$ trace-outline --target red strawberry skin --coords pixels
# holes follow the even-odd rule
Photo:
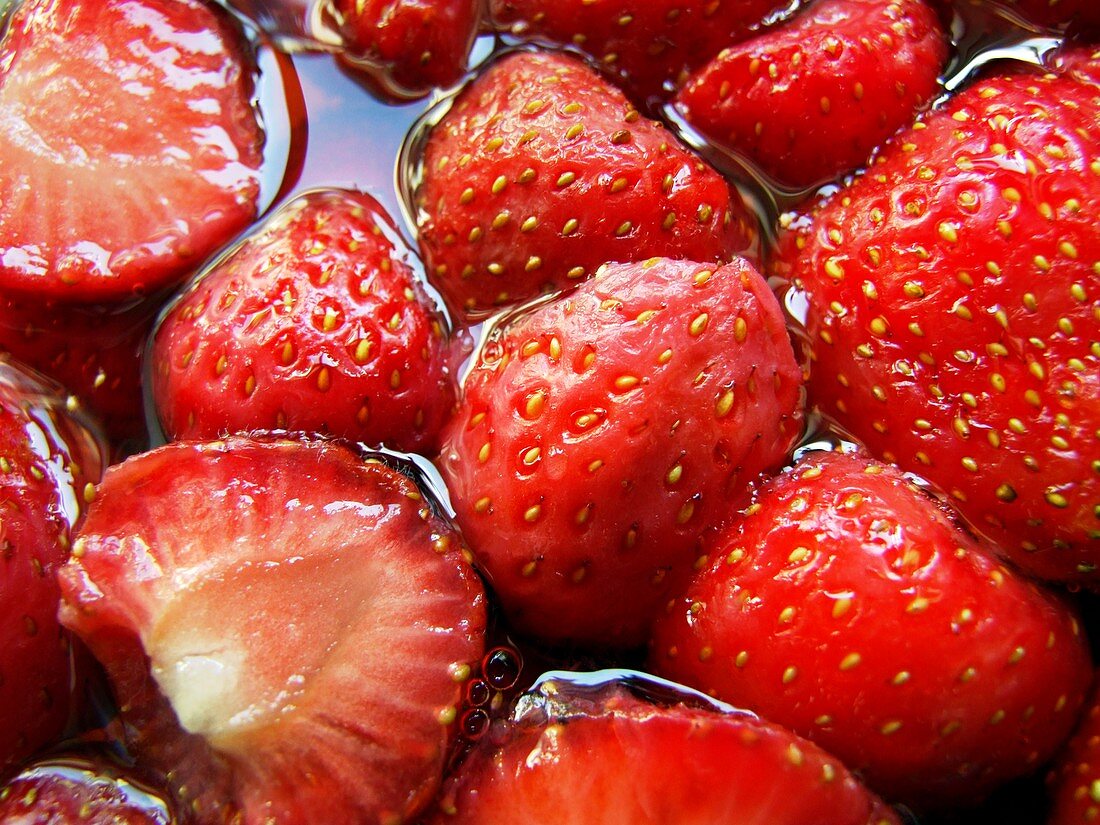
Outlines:
[[[1070,732],[1092,676],[1089,653],[1075,613],[1067,604],[996,561],[987,547],[958,526],[949,511],[891,467],[854,454],[810,453],[792,469],[764,485],[730,530],[707,545],[709,564],[655,624],[651,663],[657,673],[692,686],[786,726],[835,754],[886,798],[922,809],[977,801],[1001,783],[1039,767]]]
[[[712,143],[736,151],[761,168],[772,180],[791,188],[807,188],[863,166],[876,146],[913,120],[914,115],[940,91],[938,77],[948,58],[947,40],[934,11],[921,0],[819,0],[793,20],[722,52],[688,81],[672,102],[683,118]]]
[[[422,159],[423,181],[415,196],[419,211],[420,241],[430,278],[456,309],[475,316],[578,281],[606,262],[661,256],[715,262],[757,249],[757,224],[735,190],[656,122],[643,118],[625,97],[573,56],[519,51],[496,62],[458,97],[451,109],[432,130]]]
[[[1060,753],[1054,767],[1047,776],[1052,807],[1046,825],[1085,825],[1100,817],[1100,801],[1097,790],[1100,785],[1100,705],[1094,673],[1094,686],[1078,725],[1072,737]]]
[[[697,536],[723,518],[734,500],[760,472],[779,465],[802,431],[800,376],[777,302],[760,275],[743,259],[717,269],[696,263],[655,259],[641,264],[610,264],[575,290],[497,329],[474,361],[457,414],[448,428],[440,466],[463,530],[515,627],[535,638],[603,647],[642,644],[651,614],[665,600],[674,581],[687,575],[696,559]]]
[[[123,774],[110,763],[74,755],[55,757],[27,765],[0,789],[0,821],[22,825],[168,825],[179,821],[165,801],[130,777]]]
[[[525,40],[578,48],[591,57],[593,62],[640,101],[664,98],[689,72],[699,68],[726,47],[753,35],[762,28],[764,19],[787,8],[787,4],[773,0],[652,0],[642,3],[623,0],[569,0],[554,2],[543,0],[490,0],[491,19],[496,28]]]
[[[1019,74],[979,81],[892,142],[872,170],[832,198],[808,220],[794,222],[777,270],[803,291],[808,305],[806,328],[811,359],[811,401],[882,457],[931,480],[946,492],[977,529],[988,534],[1017,565],[1042,578],[1095,585],[1100,568],[1099,473],[1096,433],[1100,430],[1100,297],[1095,264],[1100,258],[1096,205],[1100,200],[1098,89],[1066,77]]]
[[[61,619],[87,642],[110,676],[131,750],[200,821],[406,821],[431,799],[441,779],[466,676],[483,656],[485,613],[481,583],[468,564],[457,532],[433,515],[413,481],[384,464],[366,462],[347,448],[320,442],[231,438],[221,443],[173,443],[110,468],[60,577],[63,596]]]
[[[84,505],[85,486],[96,483],[102,470],[102,444],[96,433],[65,411],[65,397],[11,360],[3,357],[0,361],[0,595],[0,770],[4,770],[60,737],[69,721],[72,707],[75,659],[68,636],[57,622],[59,592],[55,575],[68,556],[71,530]]]
[[[466,63],[480,20],[480,0],[336,0],[335,7],[341,19],[340,29],[345,40],[346,56],[353,65],[363,65],[379,76],[388,91],[400,97],[420,97],[435,88],[449,87],[458,81],[466,71]]]
[[[197,0],[29,0],[15,11],[0,49],[0,273],[3,290],[75,302],[123,300],[175,284],[246,225],[256,213],[263,133],[251,104],[252,68],[245,43],[224,14]]]
[[[314,190],[286,205],[228,257],[222,260],[168,311],[155,334],[153,353],[153,392],[159,418],[172,438],[217,437],[220,433],[276,428],[320,432],[408,451],[432,452],[438,445],[438,433],[453,405],[455,392],[445,321],[415,277],[412,256],[381,206],[369,195],[343,190]]]
[[[767,823],[771,825],[896,825],[900,821],[888,807],[866,790],[840,763],[809,742],[750,715],[675,702],[675,696],[666,704],[636,697],[624,684],[592,682],[598,674],[587,674],[580,685],[548,678],[523,700],[516,714],[486,737],[444,790],[439,803],[441,812],[430,822],[487,825],[544,822],[559,825],[712,825],[716,823]]]

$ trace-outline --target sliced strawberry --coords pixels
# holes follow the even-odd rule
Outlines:
[[[175,283],[250,222],[257,209],[262,132],[251,103],[253,67],[244,42],[224,14],[197,0],[28,0],[15,11],[0,48],[0,285],[5,290],[78,302],[125,299]]]
[[[127,454],[143,449],[148,440],[144,406],[142,359],[147,339],[163,300],[151,299],[131,305],[75,305],[29,297],[0,295],[0,349],[58,381],[78,398],[85,409],[95,414],[120,452]]]
[[[729,513],[729,505],[760,472],[779,465],[802,432],[800,378],[778,303],[760,276],[743,259],[716,269],[696,263],[655,259],[641,264],[610,264],[575,290],[496,329],[476,359],[441,456],[441,468],[465,535],[488,573],[509,617],[523,632],[544,640],[577,642],[601,647],[642,643],[651,613],[666,600],[671,584],[691,571],[699,535]]]
[[[560,825],[748,825],[759,822],[771,825],[897,825],[899,819],[888,807],[866,790],[840,763],[809,742],[747,714],[707,706],[694,696],[675,697],[667,686],[634,675],[632,686],[669,695],[667,704],[634,695],[627,682],[588,673],[578,682],[548,677],[519,702],[513,718],[498,725],[445,787],[434,823],[497,825],[544,822]]]
[[[450,87],[462,77],[480,20],[480,0],[337,0],[333,3],[346,50],[344,57],[354,66],[365,68],[380,79],[384,88],[398,97],[420,97],[435,88]]]
[[[989,548],[959,527],[948,510],[892,467],[859,456],[817,451],[762,487],[729,530],[706,546],[709,564],[655,624],[651,663],[657,671],[784,725],[834,753],[886,798],[924,808],[977,801],[1000,783],[1038,768],[1070,732],[1091,678],[1090,655],[1075,612],[1064,602],[997,562]]]
[[[269,222],[219,263],[167,313],[156,333],[153,354],[153,391],[157,410],[166,432],[173,438],[211,438],[225,432],[280,428],[320,432],[409,451],[434,451],[442,423],[453,407],[455,390],[443,316],[435,308],[414,275],[411,255],[388,216],[371,196],[343,190],[318,190],[299,197],[276,213]]]
[[[380,463],[369,463],[334,443],[235,439],[207,444],[177,442],[109,469],[60,579],[64,596],[61,620],[83,637],[108,671],[133,750],[202,821],[403,822],[430,800],[441,778],[466,676],[482,655],[485,616],[481,585],[467,564],[458,534],[431,513],[413,481]]]
[[[1100,294],[1095,263],[1100,260],[1097,205],[1100,201],[1099,88],[1065,77],[1030,73],[982,80],[896,138],[870,172],[837,194],[809,220],[794,223],[779,270],[805,292],[812,400],[880,456],[927,477],[947,492],[978,529],[988,533],[1018,565],[1044,578],[1095,585],[1100,581],[1100,460],[1095,433],[1100,432]]]
[[[639,100],[664,97],[691,71],[699,68],[724,48],[761,30],[764,20],[788,8],[789,4],[778,0],[651,0],[644,2],[617,0],[490,0],[491,20],[497,29],[522,39],[580,49]]]
[[[741,153],[779,183],[792,188],[807,188],[865,165],[875,146],[912,121],[914,116],[940,89],[938,78],[947,61],[947,41],[935,13],[921,0],[819,0],[790,22],[742,44],[727,48],[689,80],[673,101],[676,108],[693,127],[713,143]]]
[[[1100,818],[1100,686],[1095,684],[1080,722],[1072,737],[1058,757],[1057,763],[1048,776],[1052,809],[1046,825],[1085,825]]]
[[[90,760],[82,755],[55,757],[26,766],[0,789],[0,821],[14,825],[162,825],[179,822],[167,802],[158,795],[104,760]]]
[[[422,158],[423,181],[416,194],[420,215],[420,241],[430,277],[455,307],[475,316],[578,281],[609,260],[639,260],[656,255],[715,262],[756,248],[757,226],[735,190],[656,122],[642,117],[622,95],[574,57],[522,51],[500,59],[463,92],[432,131]]]
[[[61,736],[70,718],[74,686],[73,658],[68,635],[57,622],[59,593],[55,575],[68,556],[72,525],[78,519],[84,503],[85,488],[99,480],[103,462],[103,446],[96,434],[66,412],[64,395],[5,357],[0,358],[0,772]]]

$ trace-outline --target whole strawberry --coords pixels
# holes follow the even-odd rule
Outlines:
[[[1095,683],[1094,675],[1094,686],[1086,705],[1079,724],[1072,737],[1059,755],[1053,768],[1047,777],[1052,805],[1048,825],[1085,825],[1100,818],[1100,733],[1100,683]]]
[[[802,430],[800,376],[778,304],[761,276],[743,259],[718,268],[693,262],[653,259],[644,263],[607,265],[579,288],[495,328],[474,362],[458,412],[448,428],[440,461],[461,528],[487,573],[509,619],[527,635],[549,642],[577,642],[594,648],[642,644],[650,617],[697,561],[697,538],[727,515],[730,501],[740,496],[759,473],[780,465]]]
[[[59,592],[55,574],[69,556],[71,531],[81,514],[90,488],[99,480],[104,459],[101,438],[81,420],[68,414],[61,391],[5,356],[0,358],[0,771],[4,771],[38,749],[56,742],[69,723],[74,701],[75,659],[69,635],[57,621]]]
[[[781,184],[793,188],[809,187],[863,166],[877,145],[909,123],[940,89],[938,77],[948,58],[947,41],[935,12],[921,0],[817,0],[791,21],[725,50],[688,80],[672,102],[683,118],[713,143],[740,153]]]
[[[461,713],[465,681],[484,653],[485,608],[482,588],[456,530],[435,515],[415,483],[397,470],[332,442],[232,437],[218,442],[176,442],[110,467],[59,577],[63,596],[60,620],[84,640],[106,669],[131,751],[197,823],[258,822],[374,823],[408,821],[429,802],[440,782]]]
[[[1071,731],[1091,679],[1090,655],[1075,612],[1064,602],[998,562],[988,547],[959,526],[950,511],[894,468],[860,456],[817,451],[763,486],[731,527],[706,546],[708,564],[655,625],[651,662],[656,671],[786,726],[835,754],[886,798],[922,808],[977,802],[999,784],[1040,767]]]
[[[13,11],[0,44],[0,285],[4,292],[75,302],[123,302],[178,283],[250,222],[257,210],[263,131],[252,104],[255,64],[244,38],[226,13],[201,0],[28,0]]]
[[[506,825],[537,822],[558,825],[700,825],[766,823],[774,825],[898,825],[900,819],[839,762],[806,740],[752,715],[710,705],[696,695],[637,673],[615,671],[607,673],[549,674],[519,700],[512,718],[501,720],[444,787],[433,824]]]
[[[580,49],[604,72],[640,102],[665,98],[692,71],[699,68],[723,49],[764,29],[764,20],[785,11],[789,4],[775,0],[615,0],[490,0],[491,21],[497,29],[519,39]]]
[[[210,271],[167,312],[153,338],[153,394],[162,424],[171,438],[215,437],[221,433],[276,428],[320,432],[408,451],[434,451],[440,427],[453,406],[454,387],[445,321],[414,276],[412,256],[387,215],[371,196],[345,190],[316,190],[291,201]]]
[[[977,529],[988,534],[1016,564],[1043,578],[1095,586],[1100,579],[1100,448],[1100,348],[1100,235],[1096,231],[1100,198],[1100,126],[1096,118],[1100,89],[1069,77],[1020,72],[979,81],[894,140],[868,172],[831,198],[807,220],[794,222],[778,268],[805,296],[812,402],[882,457],[927,477],[947,493]]]
[[[430,134],[421,163],[423,180],[416,193],[421,245],[429,277],[456,309],[476,317],[588,277],[604,262],[662,256],[717,262],[756,248],[757,227],[736,190],[656,122],[644,118],[622,94],[575,57],[521,51],[501,58],[465,89]]]

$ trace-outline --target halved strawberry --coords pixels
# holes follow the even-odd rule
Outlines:
[[[512,825],[516,823],[552,823],[559,825],[745,825],[760,823],[777,825],[897,825],[899,818],[881,801],[868,792],[842,764],[802,738],[745,713],[720,709],[643,675],[610,674],[550,675],[518,702],[513,718],[501,721],[445,787],[433,824]]]
[[[83,754],[53,756],[27,765],[0,788],[0,820],[11,825],[136,825],[170,825],[179,821],[167,801],[105,759],[90,759]]]
[[[651,615],[696,562],[698,536],[728,515],[731,504],[758,474],[780,464],[802,430],[800,378],[779,306],[762,277],[743,259],[721,267],[655,258],[640,264],[609,264],[577,289],[497,327],[477,356],[441,453],[441,468],[463,531],[487,572],[508,616],[524,632],[539,639],[601,647],[641,644]]]
[[[481,584],[465,560],[462,542],[450,526],[433,515],[414,482],[390,467],[365,461],[345,447],[321,442],[232,438],[218,443],[175,443],[114,466],[107,473],[60,578],[63,594],[62,621],[82,637],[107,669],[133,751],[201,821],[404,822],[431,799],[442,775],[466,676],[482,656],[485,613]]]
[[[709,563],[655,625],[651,659],[654,670],[784,725],[834,753],[886,798],[922,808],[975,803],[999,784],[1038,768],[1070,733],[1091,679],[1089,652],[1074,609],[998,562],[989,547],[958,526],[949,510],[892,467],[860,456],[816,451],[762,487],[729,530],[705,546]]]
[[[723,50],[716,58],[691,77],[674,99],[674,106],[692,126],[714,144],[740,152],[776,181],[791,188],[805,188],[864,166],[876,146],[911,121],[940,89],[938,78],[948,59],[947,41],[935,12],[921,0],[819,0],[791,21],[746,42]]]
[[[491,21],[497,29],[525,40],[577,48],[593,58],[595,63],[640,101],[665,97],[687,74],[705,64],[721,50],[763,29],[764,21],[786,10],[790,4],[777,0],[651,0],[490,0]]]
[[[332,4],[346,51],[342,56],[352,66],[366,69],[381,80],[384,90],[399,97],[420,97],[437,88],[450,87],[462,77],[480,20],[481,0],[335,0]]]
[[[412,255],[382,207],[369,195],[343,190],[315,190],[290,202],[209,272],[167,312],[155,334],[152,353],[154,401],[163,426],[171,438],[216,438],[220,433],[279,428],[319,432],[408,451],[435,451],[441,426],[454,405],[455,386],[445,321],[414,275]]]
[[[431,132],[421,162],[423,179],[414,196],[419,211],[420,241],[430,279],[456,308],[475,316],[577,282],[608,261],[662,256],[714,262],[757,249],[758,228],[736,190],[656,122],[642,117],[623,95],[574,57],[521,51],[500,59],[466,88]]]
[[[60,737],[70,719],[76,678],[69,636],[57,621],[59,594],[55,573],[68,557],[71,531],[83,510],[86,489],[99,480],[105,457],[99,436],[78,419],[69,415],[59,388],[46,383],[5,356],[0,356],[0,772]]]
[[[0,49],[0,284],[5,290],[72,301],[114,301],[152,292],[178,282],[199,263],[242,229],[256,213],[263,134],[251,102],[254,70],[247,46],[225,14],[198,0],[28,0],[15,10]]]
[[[1018,73],[979,81],[895,139],[867,173],[836,194],[807,220],[795,220],[777,269],[805,293],[812,401],[881,456],[928,478],[947,492],[976,528],[989,534],[1017,564],[1040,577],[1095,586],[1100,582],[1100,455],[1096,440],[1100,425],[1100,286],[1098,281],[1100,200],[1100,88],[1063,76]]]

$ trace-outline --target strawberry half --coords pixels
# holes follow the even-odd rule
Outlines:
[[[305,194],[285,206],[210,271],[167,312],[155,334],[153,350],[153,396],[162,425],[172,438],[216,438],[220,433],[276,428],[320,432],[408,451],[435,451],[439,431],[453,406],[455,391],[445,321],[414,276],[412,255],[382,207],[370,196],[345,190],[319,190]]]
[[[48,384],[6,357],[0,357],[0,772],[60,737],[70,719],[74,689],[74,658],[69,637],[57,621],[59,594],[55,573],[68,557],[71,531],[82,510],[87,488],[99,480],[104,459],[102,443],[96,433],[66,411],[65,399],[57,387]]]
[[[786,10],[789,4],[775,0],[652,0],[641,2],[625,0],[490,0],[491,21],[497,29],[520,39],[581,49],[605,72],[640,101],[663,98],[691,71],[699,68],[723,49],[763,28],[764,20]]]
[[[719,268],[683,261],[654,259],[644,263],[608,265],[576,289],[497,328],[475,360],[441,454],[441,469],[463,530],[490,577],[508,616],[524,632],[541,640],[578,642],[592,646],[626,646],[643,642],[651,615],[696,562],[698,536],[726,516],[731,504],[761,472],[779,465],[802,431],[800,377],[778,303],[761,276],[743,259]]]
[[[792,188],[807,188],[865,165],[873,149],[899,129],[910,124],[914,116],[940,89],[938,78],[948,59],[947,41],[934,11],[921,0],[819,0],[791,21],[746,42],[724,49],[714,60],[690,78],[672,103],[688,123],[714,144],[742,153],[775,181]]]
[[[365,69],[380,79],[385,90],[399,98],[424,96],[434,88],[450,87],[465,74],[467,60],[480,20],[480,0],[335,0],[333,4],[346,51],[343,56],[350,65]]]
[[[466,677],[483,654],[485,613],[481,583],[466,562],[459,535],[432,514],[413,481],[385,465],[368,462],[335,443],[230,439],[219,443],[175,443],[114,466],[107,473],[60,578],[63,594],[62,621],[82,637],[107,669],[133,751],[200,821],[405,822],[430,800],[440,782]]]
[[[644,117],[621,94],[580,61],[564,55],[522,52],[503,57],[470,85],[431,132],[422,159],[422,183],[416,191],[422,249],[430,278],[455,308],[474,316],[577,282],[608,261],[662,256],[714,262],[756,249],[757,224],[734,189],[659,124]]]
[[[888,799],[924,808],[977,802],[999,784],[1038,768],[1070,733],[1091,679],[1089,652],[1076,615],[1066,603],[998,562],[987,547],[958,526],[950,512],[894,468],[854,454],[809,453],[793,468],[762,486],[736,523],[706,546],[708,565],[655,624],[651,662],[656,671],[782,724],[834,753]]]
[[[978,529],[989,534],[1018,566],[1044,578],[1097,585],[1100,568],[1100,456],[1095,435],[1100,431],[1100,305],[1099,262],[1100,144],[1100,89],[1068,77],[1019,73],[981,80],[895,139],[866,174],[835,195],[808,220],[794,222],[777,270],[804,292],[813,402],[879,455],[938,484]]]
[[[674,687],[635,674],[630,680],[587,673],[573,682],[550,675],[519,701],[513,718],[498,724],[445,787],[433,825],[544,823],[559,825],[737,825],[897,825],[899,818],[859,783],[843,765],[806,740],[747,714],[705,705],[698,697],[676,694]]]
[[[251,103],[254,70],[248,48],[225,14],[198,0],[27,0],[13,14],[0,49],[0,285],[4,290],[77,302],[122,300],[174,284],[249,223],[257,209],[262,131]]]

